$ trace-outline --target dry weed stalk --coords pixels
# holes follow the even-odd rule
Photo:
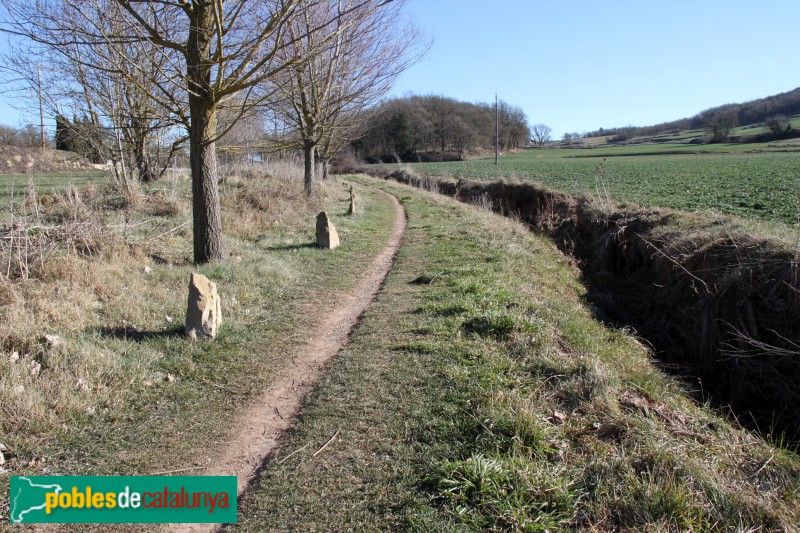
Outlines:
[[[596,166],[595,175],[595,181],[596,193],[598,201],[598,204],[601,210],[606,213],[611,213],[614,209],[614,205],[604,175],[603,165],[605,162],[605,157],[602,163]]]
[[[29,174],[28,179],[29,184],[28,189],[27,202],[22,202],[20,214],[15,211],[14,198],[14,185],[13,180],[10,186],[9,205],[9,227],[0,227],[0,256],[4,259],[5,267],[4,278],[7,282],[13,278],[28,280],[32,266],[38,257],[40,266],[44,264],[45,258],[52,253],[52,248],[47,241],[42,228],[41,218],[36,201],[36,192]],[[28,213],[28,204],[32,209],[33,213]]]
[[[42,212],[35,187],[30,176],[25,201],[15,203],[15,191],[12,183],[9,188],[10,194],[8,224],[0,224],[0,257],[3,267],[0,276],[6,282],[17,280],[28,281],[33,275],[35,270],[44,270],[47,260],[59,251],[76,255],[93,256],[100,250],[112,245],[131,228],[130,224],[110,225],[101,223],[91,208],[84,203],[78,190],[72,184],[62,193],[54,194],[55,201],[47,214]]]
[[[472,201],[470,203],[475,206],[484,211],[491,212],[493,211],[493,203],[487,192],[483,194],[478,196]]]

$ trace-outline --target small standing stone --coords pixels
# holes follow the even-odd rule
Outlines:
[[[196,273],[192,273],[190,278],[188,304],[185,331],[186,336],[193,340],[199,339],[208,340],[213,340],[222,321],[221,312],[221,304],[216,285],[203,275]]]
[[[348,215],[354,215],[356,208],[356,195],[355,195],[353,187],[351,185],[350,190],[350,201],[349,208],[347,214]]]
[[[339,246],[340,242],[336,229],[325,211],[323,211],[317,216],[316,227],[316,234],[317,244],[320,248],[327,249],[333,249]]]

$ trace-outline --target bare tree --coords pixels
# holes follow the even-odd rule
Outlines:
[[[176,135],[176,122],[171,114],[163,112],[151,96],[165,68],[165,58],[147,42],[131,43],[119,42],[112,48],[95,43],[89,44],[76,39],[68,43],[65,38],[59,47],[41,43],[47,36],[39,31],[40,41],[15,41],[3,58],[5,85],[25,103],[38,99],[42,114],[46,108],[51,116],[85,117],[85,128],[77,128],[74,133],[107,131],[108,135],[84,135],[83,143],[94,154],[103,154],[103,160],[113,159],[115,171],[123,171],[125,183],[129,182],[128,169],[137,169],[139,181],[150,182],[161,176],[187,136]],[[95,20],[94,26],[106,26],[109,34],[120,34],[121,18],[117,4],[108,4],[103,15],[105,21]],[[114,55],[122,50],[128,61],[116,61]],[[87,9],[84,18],[97,17],[98,13]],[[108,65],[107,69],[90,68],[91,65]],[[137,66],[135,74],[129,67],[132,63]]]
[[[712,142],[721,142],[726,140],[737,123],[738,117],[738,110],[732,109],[724,109],[711,113],[707,123],[707,129],[712,136]]]
[[[533,137],[540,147],[544,145],[544,143],[550,141],[550,136],[552,131],[551,128],[544,124],[540,124],[533,125],[531,130]]]
[[[519,107],[500,100],[499,103],[499,123],[500,145],[501,149],[508,150],[515,149],[528,144],[531,134],[524,111]]]
[[[19,144],[19,134],[18,130],[12,127],[4,125],[0,125],[0,145],[10,145],[14,146]]]
[[[362,136],[366,130],[369,118],[373,110],[365,110],[360,112],[351,111],[340,115],[334,124],[329,124],[324,130],[316,149],[322,168],[322,179],[327,181],[329,162],[350,145],[352,141]]]
[[[148,70],[129,57],[130,47],[139,46],[150,51],[149,62],[163,65],[151,93],[159,108],[187,126],[192,177],[194,245],[194,260],[199,263],[224,259],[221,230],[221,219],[215,144],[226,131],[218,128],[217,111],[231,101],[241,116],[250,107],[264,102],[270,95],[265,83],[298,59],[294,56],[280,53],[287,44],[284,32],[301,0],[156,0],[145,2],[133,0],[57,0],[30,2],[26,0],[0,0],[5,10],[2,16],[2,29],[64,54],[69,54],[74,43],[109,50],[103,64],[80,58],[87,70],[106,72],[122,76],[136,84],[148,78]],[[317,21],[306,33],[314,33],[330,23],[330,19]],[[303,0],[309,4],[316,4],[314,0]]]
[[[283,73],[275,85],[282,96],[282,104],[278,107],[284,122],[297,133],[290,139],[302,150],[304,158],[304,183],[307,194],[311,195],[315,172],[315,160],[318,154],[323,163],[323,175],[327,174],[327,161],[364,130],[364,111],[385,94],[400,73],[418,60],[425,48],[418,38],[418,33],[412,25],[398,26],[405,0],[327,0],[317,3],[301,2],[285,34],[286,43],[280,54],[281,62],[289,62],[294,58],[300,59]],[[330,17],[334,23],[325,24]]]
[[[780,135],[785,133],[791,130],[791,123],[785,116],[781,115],[775,115],[768,118],[764,123],[765,127],[769,129],[773,135]]]

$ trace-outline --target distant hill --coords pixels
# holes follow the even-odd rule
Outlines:
[[[727,104],[707,109],[690,118],[685,118],[650,126],[631,126],[597,130],[589,133],[588,137],[609,136],[615,136],[629,138],[636,136],[649,136],[682,131],[702,129],[708,125],[713,117],[723,114],[729,114],[736,117],[736,125],[741,126],[749,126],[760,125],[775,117],[790,117],[800,114],[800,87],[790,91],[742,103]]]

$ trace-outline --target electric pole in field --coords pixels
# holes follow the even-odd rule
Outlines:
[[[495,104],[496,112],[496,119],[495,154],[495,164],[498,164],[499,148],[499,110],[498,97],[496,92],[496,100]]]

